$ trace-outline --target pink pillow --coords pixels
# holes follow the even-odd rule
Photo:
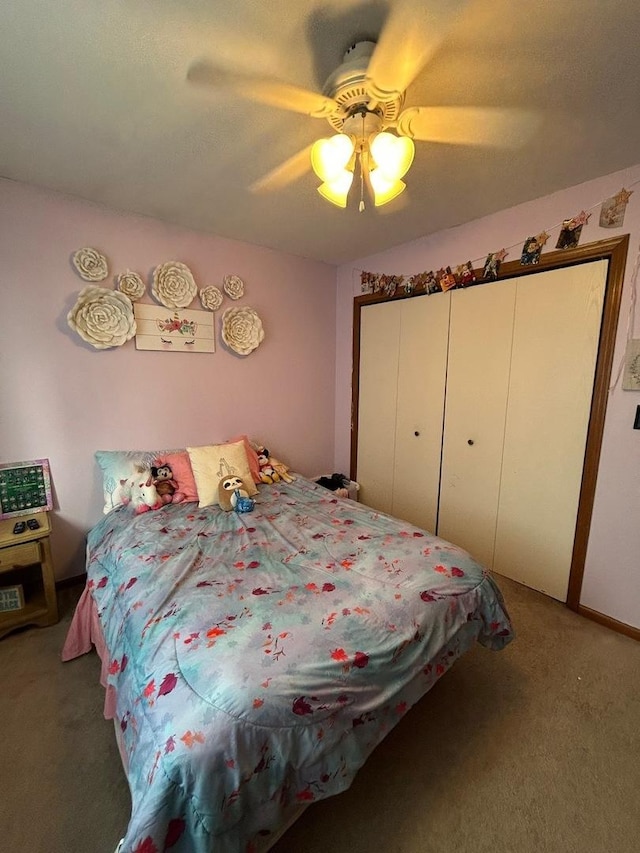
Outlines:
[[[174,478],[177,482],[179,490],[185,494],[184,502],[197,502],[199,499],[195,480],[187,450],[163,454],[158,460],[159,463],[165,463],[171,467]]]
[[[244,442],[248,462],[251,475],[255,483],[259,484],[262,482],[260,478],[260,468],[258,459],[258,455],[246,435],[242,435],[229,439],[229,443],[234,443],[240,441]]]

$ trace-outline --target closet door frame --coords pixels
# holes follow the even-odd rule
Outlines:
[[[581,610],[580,599],[593,507],[615,344],[629,240],[629,233],[574,248],[542,254],[538,265],[523,266],[517,261],[502,263],[499,280],[537,274],[542,272],[606,259],[608,265],[593,391],[587,436],[566,605],[575,612]],[[390,296],[377,293],[354,297],[353,322],[351,432],[351,449],[350,478],[357,481],[358,413],[360,358],[360,329],[362,309],[368,305],[392,300],[416,298],[437,298],[438,294],[431,295],[402,293]],[[474,270],[478,282],[477,286],[482,286],[482,269]]]

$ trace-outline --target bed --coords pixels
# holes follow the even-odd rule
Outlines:
[[[75,614],[62,657],[68,660],[96,645],[101,655],[106,693],[105,714],[113,717],[132,799],[132,815],[119,849],[124,853],[229,853],[266,851],[306,805],[345,790],[376,745],[475,641],[497,651],[512,641],[513,630],[499,590],[490,575],[463,550],[414,527],[335,494],[300,475],[292,482],[259,485],[252,513],[224,512],[219,507],[180,502],[137,515],[126,506],[115,507],[90,531],[87,543],[87,584]]]

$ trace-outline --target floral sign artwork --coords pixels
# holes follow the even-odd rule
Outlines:
[[[178,309],[171,311],[159,306],[136,301],[134,308],[137,326],[136,341],[136,349],[172,352],[215,352],[214,327],[214,314],[210,311]]]
[[[189,320],[182,318],[176,313],[173,317],[162,320],[157,320],[156,322],[159,330],[164,333],[169,333],[176,332],[182,335],[186,335],[191,337],[195,337],[198,323],[193,320]]]

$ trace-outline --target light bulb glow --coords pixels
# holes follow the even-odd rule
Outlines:
[[[391,201],[401,194],[406,188],[406,184],[400,180],[389,180],[378,168],[371,171],[369,175],[371,186],[374,192],[374,203],[377,208]]]
[[[397,181],[406,174],[412,163],[415,151],[415,146],[413,140],[405,136],[398,137],[388,132],[380,132],[370,141],[370,151],[377,170],[389,181]]]
[[[311,148],[311,162],[314,172],[322,181],[330,183],[342,175],[353,154],[355,144],[352,138],[345,134],[337,134],[331,137],[317,140]]]
[[[353,180],[353,172],[344,169],[330,181],[326,181],[322,185],[318,187],[318,191],[323,198],[340,207],[345,208],[347,203],[347,196]]]

